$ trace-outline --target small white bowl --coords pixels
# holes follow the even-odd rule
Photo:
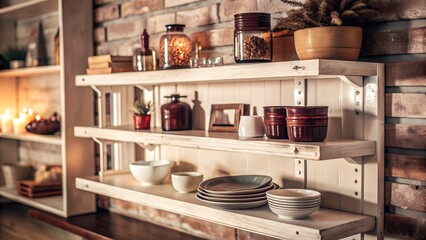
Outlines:
[[[198,172],[175,172],[177,173],[172,173],[171,177],[172,181],[172,185],[176,191],[184,193],[193,192],[197,191],[199,185],[202,181],[203,179],[203,174]]]
[[[129,164],[130,170],[134,178],[140,182],[144,186],[154,185],[161,184],[165,180],[170,173],[171,166],[170,161],[162,160],[160,161],[139,161]]]

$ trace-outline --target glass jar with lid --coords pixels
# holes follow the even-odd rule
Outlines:
[[[269,13],[264,13],[252,12],[250,13],[240,13],[234,15],[235,28],[234,35],[234,58],[236,63],[253,62],[268,62],[272,61],[272,42],[271,21],[271,17]]]
[[[162,69],[188,68],[190,67],[190,60],[192,53],[192,45],[189,37],[183,33],[185,25],[181,24],[170,24],[165,26],[167,30],[166,34],[161,37],[160,42],[160,64]]]
[[[172,94],[169,96],[165,96],[165,98],[170,98],[171,100],[170,102],[161,106],[161,114],[162,128],[164,131],[187,130],[192,129],[192,119],[191,108],[189,104],[181,101],[179,99],[188,96],[182,96],[178,94]]]

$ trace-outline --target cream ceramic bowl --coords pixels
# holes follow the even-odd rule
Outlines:
[[[193,192],[197,191],[199,184],[202,182],[203,178],[203,174],[198,172],[176,172],[171,175],[172,183],[172,185],[176,191],[184,193]]]
[[[129,164],[130,170],[134,178],[140,182],[144,186],[154,185],[161,184],[165,180],[170,173],[171,166],[170,161],[162,160],[160,161],[139,161]]]

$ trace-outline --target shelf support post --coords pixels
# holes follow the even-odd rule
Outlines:
[[[306,161],[305,159],[301,159],[295,158],[295,177],[302,180],[302,187],[305,188],[307,187],[306,177],[307,173],[306,168]]]
[[[99,128],[102,128],[103,126],[103,115],[102,98],[102,91],[99,90],[96,86],[92,85],[91,86],[92,90],[97,94],[97,98],[98,114],[98,124]]]
[[[294,105],[297,106],[305,106],[306,104],[306,95],[307,79],[303,78],[295,78],[294,81]]]

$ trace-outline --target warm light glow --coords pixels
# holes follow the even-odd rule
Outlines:
[[[3,133],[12,133],[13,131],[13,119],[9,109],[6,109],[4,114],[1,115],[1,128]]]
[[[24,119],[20,118],[14,118],[13,121],[13,133],[16,134],[21,134],[26,132],[25,127],[26,123],[25,123]]]
[[[29,108],[31,109],[28,109],[28,114],[30,117],[33,113],[33,109]]]
[[[8,109],[5,110],[5,115],[9,115],[7,116],[11,115],[10,112],[10,110]]]
[[[22,113],[27,113],[28,111],[28,109],[24,107],[22,110]]]
[[[40,121],[41,118],[40,115],[36,115],[36,120],[39,121]]]

